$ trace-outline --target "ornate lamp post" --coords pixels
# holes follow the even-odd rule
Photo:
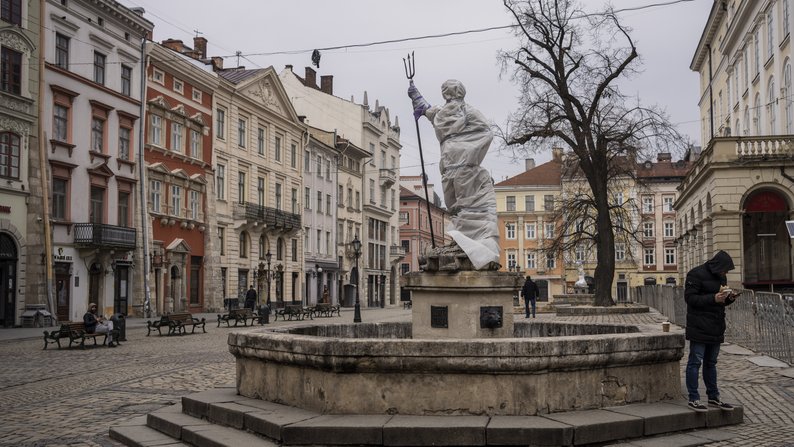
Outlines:
[[[360,276],[359,267],[358,263],[361,252],[361,242],[357,235],[351,243],[354,252],[357,277],[356,290],[355,302],[354,311],[354,323],[361,323],[361,313],[359,295],[359,290]]]
[[[270,251],[268,250],[265,256],[266,261],[267,265],[266,275],[267,287],[267,294],[266,303],[269,311],[271,308],[271,290],[270,284],[272,276],[271,267],[270,269],[271,263],[272,255]]]

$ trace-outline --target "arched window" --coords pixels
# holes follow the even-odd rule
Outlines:
[[[284,242],[283,238],[278,238],[277,243],[277,252],[276,256],[277,260],[283,260],[284,258]]]
[[[784,68],[783,79],[783,90],[781,93],[785,106],[785,130],[786,134],[791,134],[794,130],[794,109],[792,109],[792,102],[794,98],[789,97],[792,93],[791,85],[792,81],[791,76],[791,65],[789,60],[786,60]]]
[[[18,179],[19,178],[20,156],[20,138],[17,134],[9,132],[2,132],[0,135],[0,176]]]
[[[248,248],[249,242],[247,233],[244,231],[240,233],[239,244],[240,244],[239,251],[239,258],[248,258]]]
[[[750,132],[750,116],[749,107],[747,106],[745,107],[744,118],[744,122],[743,135],[748,136]]]
[[[755,136],[761,135],[761,102],[760,95],[756,93],[753,109],[753,131]]]
[[[265,236],[261,235],[259,239],[258,246],[258,255],[260,260],[264,259],[266,251]]]
[[[769,129],[769,134],[773,135],[777,134],[776,110],[777,106],[777,98],[775,90],[775,85],[774,78],[770,77],[768,84],[768,103],[767,107],[769,119],[770,128]]]

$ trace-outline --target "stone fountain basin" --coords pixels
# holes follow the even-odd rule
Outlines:
[[[679,361],[683,355],[684,339],[682,334],[657,331],[640,331],[638,327],[629,325],[517,322],[514,327],[514,338],[467,339],[411,339],[411,322],[402,323],[312,324],[289,328],[229,333],[229,350],[236,358],[238,391],[241,395],[289,405],[327,414],[500,415],[526,415],[612,406],[640,402],[655,402],[681,396]]]

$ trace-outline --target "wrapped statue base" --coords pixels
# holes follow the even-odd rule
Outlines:
[[[473,265],[471,260],[464,250],[458,244],[454,242],[443,247],[434,248],[428,248],[427,251],[418,257],[419,265],[421,270],[430,272],[445,271],[464,271],[481,270],[494,271],[499,270],[501,266],[496,262],[490,262],[482,268],[478,269]]]

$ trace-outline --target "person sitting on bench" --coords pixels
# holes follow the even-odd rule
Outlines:
[[[93,303],[90,303],[88,312],[86,312],[83,319],[87,334],[92,334],[96,333],[101,334],[106,334],[107,343],[108,347],[116,347],[116,344],[113,339],[113,331],[114,325],[112,321],[106,319],[101,315],[97,316],[97,304]]]

